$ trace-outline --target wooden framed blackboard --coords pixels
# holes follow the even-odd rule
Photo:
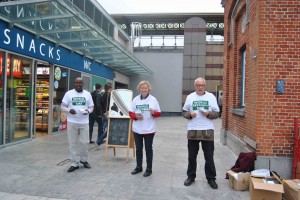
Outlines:
[[[132,120],[128,117],[109,117],[108,120],[108,126],[106,144],[105,159],[106,161],[107,155],[107,151],[108,147],[114,147],[114,157],[116,154],[116,148],[127,148],[127,163],[128,161],[129,153],[129,149],[132,148],[133,150],[133,154],[135,157],[135,149],[133,136],[131,128],[132,126]]]
[[[108,141],[108,145],[119,145],[128,146],[129,136],[130,129],[129,131],[130,125],[130,118],[109,118],[109,128]]]

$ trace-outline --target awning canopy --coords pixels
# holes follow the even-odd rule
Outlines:
[[[92,0],[75,0],[71,1],[67,0],[18,0],[16,1],[2,2],[0,5],[0,18],[10,24],[10,26],[17,26],[36,35],[36,37],[41,37],[53,42],[58,46],[62,46],[92,59],[109,67],[118,72],[128,75],[149,74],[153,72],[148,68],[129,51],[113,38],[116,23],[112,19],[96,1]],[[123,37],[128,37],[124,31]]]

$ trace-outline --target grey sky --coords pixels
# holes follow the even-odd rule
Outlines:
[[[149,1],[141,0],[97,0],[106,11],[110,14],[129,14],[138,13],[136,14],[145,13],[191,13],[189,12],[196,13],[223,13],[224,9],[221,4],[221,0],[183,0],[179,1],[169,0],[153,0]]]

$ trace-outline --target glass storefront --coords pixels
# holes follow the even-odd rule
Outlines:
[[[0,76],[0,132],[2,133],[3,131],[3,116],[4,112],[3,111],[4,107],[3,102],[3,89],[4,85],[3,83],[4,77],[3,79],[4,74],[2,73]],[[1,73],[3,71],[5,66],[2,60],[4,59],[2,59],[4,56],[4,52],[0,51],[0,69]],[[4,144],[3,143],[3,135],[4,134],[0,134],[0,145]]]
[[[5,143],[9,143],[23,139],[30,138],[30,128],[31,110],[32,88],[32,61],[28,59],[19,56],[8,54],[7,59],[5,59],[5,56],[2,56],[2,63],[7,63],[6,74],[7,78],[6,93],[6,126]],[[1,74],[4,74],[5,72],[1,70]]]
[[[62,112],[60,108],[63,97],[67,91],[74,88],[74,78],[81,77],[85,80],[86,90],[92,91],[93,83],[97,82],[104,85],[107,81],[106,79],[56,65],[52,65],[21,56],[0,51],[0,130],[5,132],[0,133],[0,145],[7,144],[28,139],[45,134],[61,132],[67,130],[67,121],[66,114]]]

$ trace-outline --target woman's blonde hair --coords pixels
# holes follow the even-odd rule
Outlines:
[[[138,92],[140,88],[142,85],[147,85],[147,86],[150,92],[152,88],[152,87],[150,83],[148,81],[145,80],[141,81],[140,81],[137,87]]]

